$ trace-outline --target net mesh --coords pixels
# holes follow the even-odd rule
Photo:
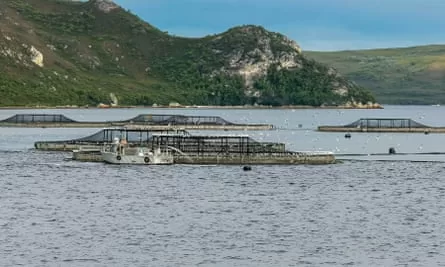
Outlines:
[[[120,140],[125,139],[130,146],[135,146],[139,145],[155,147],[168,146],[184,153],[240,153],[244,154],[255,153],[283,153],[287,152],[283,143],[259,142],[250,137],[242,135],[217,135],[209,136],[191,135],[187,131],[183,130],[155,131],[119,128],[114,129],[104,129],[93,134],[85,137],[70,140],[56,141],[41,141],[36,143],[57,144],[92,145],[101,145],[113,143],[116,138]]]
[[[64,123],[71,123],[76,122],[76,121],[69,118],[64,115],[60,114],[17,114],[13,116],[1,121],[1,122],[16,123],[41,123],[45,122]]]
[[[285,145],[281,143],[263,142],[259,142],[247,136],[178,136],[156,135],[151,139],[153,146],[165,146],[165,145],[176,148],[185,153],[226,153],[240,153],[244,154],[255,153],[281,153],[286,152]]]
[[[366,119],[360,119],[350,124],[344,125],[344,127],[349,128],[421,128],[430,127],[423,124],[417,122],[411,119],[368,119],[364,118]]]
[[[143,114],[135,117],[131,119],[123,121],[121,122],[144,124],[169,125],[233,125],[234,123],[225,120],[220,117],[214,116],[195,116],[173,115],[149,114]]]
[[[91,135],[84,137],[75,139],[59,141],[50,141],[44,143],[52,143],[83,144],[101,144],[112,143],[116,137],[118,140],[125,139],[129,143],[137,144],[140,143],[148,143],[151,139],[154,132],[158,133],[167,134],[180,134],[186,136],[190,134],[184,130],[168,130],[162,131],[134,130],[122,128],[118,128],[114,129],[104,129],[97,132]]]
[[[188,116],[184,115],[150,114],[142,114],[130,119],[118,121],[107,121],[110,123],[119,123],[155,125],[234,125],[236,124],[217,116]],[[69,118],[61,114],[18,114],[0,121],[0,122],[13,123],[90,123],[85,121],[80,122]]]

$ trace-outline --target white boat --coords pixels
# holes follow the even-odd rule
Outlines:
[[[153,150],[146,147],[130,147],[125,143],[120,142],[117,140],[110,147],[105,147],[101,152],[102,157],[104,162],[112,164],[129,164],[152,165],[169,165],[174,163],[174,159],[172,154],[170,150],[168,149],[161,150],[161,148],[157,148]]]

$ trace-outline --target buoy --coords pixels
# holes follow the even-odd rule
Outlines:
[[[388,153],[391,154],[396,154],[396,151],[394,147],[390,147]]]
[[[252,169],[251,166],[244,166],[243,169],[245,171],[250,171]]]
[[[345,138],[349,139],[350,137],[351,139],[351,134],[350,133],[346,133],[345,136]]]

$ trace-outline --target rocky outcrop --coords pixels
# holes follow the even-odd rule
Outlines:
[[[95,3],[96,7],[100,10],[106,13],[108,13],[115,9],[119,8],[120,7],[111,0],[96,0]]]
[[[35,64],[40,67],[42,67],[44,66],[43,62],[44,58],[42,53],[39,51],[33,46],[31,46],[30,51],[31,57],[31,61]]]
[[[384,107],[378,103],[374,103],[370,102],[364,103],[353,101],[349,101],[351,102],[348,102],[343,105],[338,106],[339,108],[352,109],[381,109]]]
[[[240,75],[244,78],[246,87],[251,90],[256,78],[264,76],[271,65],[277,65],[277,67],[286,69],[293,68],[297,68],[301,67],[301,62],[300,58],[302,51],[299,45],[294,41],[280,34],[267,31],[264,28],[256,26],[246,26],[236,29],[237,34],[244,35],[248,38],[253,38],[256,42],[250,45],[251,49],[246,49],[246,47],[232,51],[228,56],[229,67],[223,68],[219,71],[231,74],[236,74]],[[286,52],[280,51],[274,51],[273,47],[277,46],[283,46],[288,48]],[[219,36],[215,38],[217,40],[224,37]]]
[[[338,71],[333,68],[317,63],[313,62],[303,55],[301,47],[296,42],[281,34],[269,31],[259,26],[249,25],[233,28],[228,31],[213,38],[213,52],[219,56],[223,56],[226,60],[226,64],[212,73],[215,76],[222,73],[233,76],[238,75],[244,79],[245,92],[245,96],[260,98],[262,97],[262,91],[255,87],[256,82],[264,78],[271,69],[272,66],[278,70],[291,70],[297,72],[303,69],[307,73],[318,73],[312,76],[318,77],[327,83],[324,88],[330,88],[334,94],[346,99],[352,90],[357,90],[358,86],[340,75]],[[352,99],[348,105],[355,107],[364,108],[357,104],[357,102]],[[368,108],[370,105],[364,101],[363,105]],[[224,50],[224,46],[229,46],[229,49]],[[316,81],[309,81],[316,84]],[[233,44],[235,39],[237,44]],[[307,77],[308,80],[312,78]]]

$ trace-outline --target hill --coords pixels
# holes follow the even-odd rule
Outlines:
[[[445,103],[445,45],[431,45],[425,46],[402,48],[348,51],[332,52],[313,52],[309,51],[305,52],[308,57],[332,66],[345,75],[346,77],[371,90],[379,103],[392,104],[432,104]]]
[[[296,43],[281,34],[270,32],[261,27],[250,25],[232,28],[223,33],[202,38],[183,38],[170,35],[147,23],[108,0],[91,0],[86,2],[45,0],[1,0],[0,5],[0,92],[0,106],[32,105],[94,105],[111,102],[128,105],[167,105],[172,102],[190,105],[233,105],[252,104],[277,105],[331,105],[374,102],[373,96],[366,90],[343,77],[333,69],[304,56]]]

